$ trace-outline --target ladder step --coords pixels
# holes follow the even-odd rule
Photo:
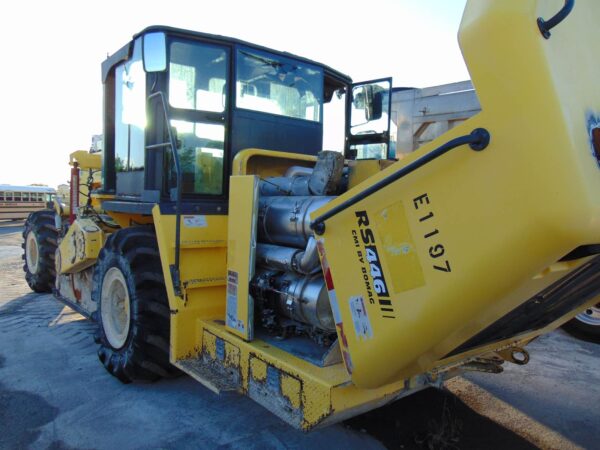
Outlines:
[[[193,249],[216,248],[223,248],[227,247],[227,240],[180,240],[180,249]],[[175,245],[173,244],[172,248],[175,248]]]
[[[186,280],[182,280],[182,284],[186,290],[216,286],[222,286],[226,284],[226,281],[224,277],[215,278],[194,279]]]
[[[220,365],[216,361],[208,362],[196,358],[177,360],[174,365],[209,389],[218,394],[225,392],[237,391],[240,386],[239,375],[232,369],[228,369]]]

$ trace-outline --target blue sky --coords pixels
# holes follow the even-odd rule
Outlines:
[[[0,76],[0,82],[4,89],[3,145],[0,168],[0,183],[17,184],[44,183],[55,186],[68,180],[68,154],[76,149],[89,149],[91,134],[101,133],[102,90],[100,76],[100,64],[107,54],[118,50],[136,32],[149,25],[160,24],[231,36],[300,55],[325,63],[351,76],[357,81],[393,75],[395,86],[411,86],[422,87],[467,79],[468,75],[458,48],[456,37],[465,0],[395,0],[341,1],[307,0],[300,2],[273,0],[236,1],[230,0],[211,1],[105,0],[101,2],[22,0],[5,9],[0,18],[0,35],[4,64]]]

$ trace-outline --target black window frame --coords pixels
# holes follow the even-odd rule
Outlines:
[[[232,104],[232,68],[234,64],[232,60],[233,46],[224,43],[201,39],[196,39],[190,36],[183,36],[166,34],[167,58],[167,70],[162,73],[167,111],[171,120],[180,120],[195,123],[219,124],[224,126],[223,160],[222,189],[221,194],[193,193],[182,192],[182,200],[188,200],[224,202],[228,199],[230,164],[230,150],[229,139],[230,120]],[[225,51],[226,69],[226,100],[224,112],[215,112],[203,110],[193,110],[173,107],[170,102],[169,82],[172,44],[177,42],[195,44],[221,49]],[[169,163],[170,157],[165,152],[163,160],[163,167],[165,175],[161,192],[161,199],[166,200],[171,199],[171,179],[170,172],[174,169]],[[147,96],[151,94],[148,76],[153,75],[147,72]]]

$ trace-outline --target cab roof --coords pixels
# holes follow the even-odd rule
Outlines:
[[[104,83],[111,69],[117,64],[130,58],[133,50],[133,41],[143,35],[152,32],[163,32],[171,36],[177,36],[201,40],[205,42],[219,43],[232,46],[239,45],[249,47],[261,51],[265,51],[280,56],[311,64],[323,68],[326,84],[338,85],[341,87],[352,83],[352,79],[348,76],[324,64],[286,52],[276,50],[234,38],[160,25],[152,25],[133,35],[132,41],[110,56],[102,63],[102,82]]]

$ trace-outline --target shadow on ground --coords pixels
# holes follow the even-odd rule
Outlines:
[[[0,235],[3,235],[18,232],[22,232],[23,228],[24,222],[23,220],[14,220],[16,221],[8,220],[0,220]]]
[[[35,441],[40,434],[40,428],[53,420],[58,414],[58,409],[48,404],[44,398],[38,395],[23,391],[11,390],[6,389],[0,383],[0,421],[3,431],[0,437],[0,448],[24,448]]]
[[[535,449],[533,445],[513,432],[476,413],[449,391],[430,388],[386,406],[346,421],[345,426],[366,433],[378,439],[389,449],[503,449],[508,448],[512,450]]]

